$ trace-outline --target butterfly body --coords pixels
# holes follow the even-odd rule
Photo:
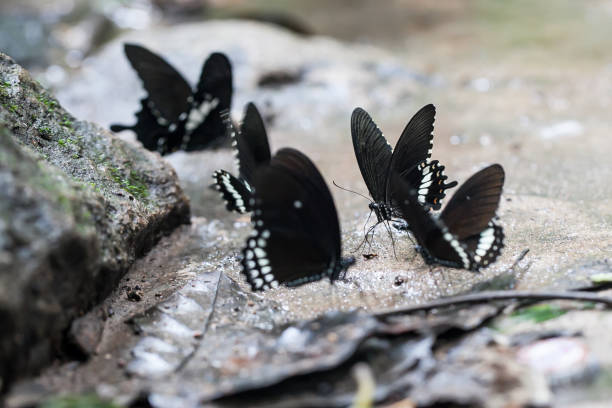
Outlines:
[[[190,151],[222,146],[224,142],[225,128],[219,116],[220,112],[231,107],[232,89],[231,64],[225,55],[218,53],[212,53],[205,62],[196,88],[192,89],[183,76],[161,57],[143,47],[133,44],[125,44],[124,48],[127,58],[141,79],[147,95],[141,102],[141,110],[136,113],[136,123],[132,126],[113,124],[110,129],[116,132],[129,129],[133,131],[146,149],[157,151],[163,155],[180,149]]]
[[[262,117],[254,104],[249,103],[246,108],[243,120],[239,130],[234,126],[228,111],[221,112],[221,116],[232,144],[235,159],[239,172],[237,177],[224,170],[218,170],[213,173],[215,186],[226,203],[227,211],[234,211],[243,214],[253,211],[250,203],[254,193],[253,183],[255,172],[258,167],[270,163],[271,154],[267,135]]]
[[[369,205],[369,209],[374,212],[374,213],[377,218],[377,222],[380,223],[385,221],[390,220],[395,217],[395,215],[392,207],[388,205],[384,202],[371,202]]]
[[[326,278],[333,282],[341,277],[344,271],[355,262],[354,258],[342,259],[340,228],[336,210],[331,194],[321,175],[308,157],[294,149],[285,148],[278,151],[268,164],[260,167],[256,172],[253,183],[255,194],[252,200],[253,210],[252,222],[254,229],[243,250],[242,271],[253,290],[264,290],[283,285],[291,287]]]
[[[406,126],[394,150],[388,143],[379,129],[365,110],[358,108],[354,110],[351,119],[351,132],[355,154],[362,175],[373,201],[368,207],[375,213],[378,223],[391,220],[400,216],[397,201],[394,195],[394,184],[390,175],[395,173],[417,191],[418,199],[426,208],[440,209],[441,201],[445,196],[445,190],[456,186],[456,182],[445,183],[447,177],[443,173],[444,167],[436,160],[430,161],[431,155],[435,109],[433,105],[427,105],[416,113]]]
[[[417,249],[427,264],[438,264],[449,267],[477,271],[492,264],[499,256],[504,245],[504,236],[502,227],[497,223],[496,214],[504,182],[504,171],[500,165],[494,164],[476,173],[465,182],[453,196],[439,216],[435,217],[420,203],[417,192],[406,183],[398,179],[395,180],[398,186],[397,193],[400,198],[399,205],[404,219],[409,225],[418,244]]]

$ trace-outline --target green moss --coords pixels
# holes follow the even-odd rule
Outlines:
[[[37,96],[38,101],[44,105],[47,110],[47,111],[52,112],[58,107],[58,103],[55,100],[44,94],[41,94]]]
[[[563,315],[567,312],[558,306],[554,305],[546,304],[540,304],[527,308],[518,310],[513,313],[511,317],[518,318],[524,320],[530,320],[536,323],[538,323],[553,319]]]
[[[133,195],[141,200],[147,198],[149,194],[147,185],[143,181],[141,177],[134,171],[132,170],[129,175],[128,182],[126,189]]]
[[[149,194],[148,187],[143,181],[140,175],[134,171],[130,169],[127,178],[117,167],[108,166],[108,169],[111,179],[121,186],[126,191],[133,196],[141,201],[146,199]]]
[[[74,139],[70,138],[60,138],[57,143],[63,147],[67,147],[69,145],[75,145],[76,143],[76,141]]]
[[[83,395],[81,396],[73,396],[55,397],[43,403],[39,408],[118,408],[118,406],[110,402],[103,401],[96,396],[90,395]]]
[[[64,115],[62,118],[61,122],[60,120],[60,125],[61,125],[70,129],[72,129],[73,123],[70,119],[68,115]]]
[[[43,126],[38,128],[39,133],[43,136],[49,137],[52,136],[53,133],[51,128],[47,126]]]

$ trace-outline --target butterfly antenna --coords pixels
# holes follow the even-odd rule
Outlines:
[[[332,182],[334,185],[342,190],[356,194],[366,199],[371,202],[373,202],[370,198],[358,192],[348,189],[342,187],[337,184],[336,184],[334,180],[332,180]]]

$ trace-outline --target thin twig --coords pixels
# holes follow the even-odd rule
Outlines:
[[[512,271],[513,270],[517,267],[519,262],[523,260],[530,250],[528,247],[521,252],[515,261],[509,269],[510,270]]]
[[[202,341],[207,333],[216,307],[219,290],[219,286],[221,285],[221,281],[223,274],[220,270],[217,277],[217,281],[215,286],[215,290],[211,304],[211,310],[207,317],[204,325],[203,330],[198,342],[194,345],[193,350],[186,356],[182,360],[179,365],[175,368],[175,372],[180,372],[193,357],[196,353],[202,343]]]
[[[595,294],[582,292],[549,292],[527,291],[490,291],[464,295],[440,299],[420,305],[415,305],[377,313],[373,316],[382,317],[386,317],[395,315],[406,314],[422,311],[427,311],[438,308],[463,305],[505,300],[532,300],[536,301],[551,300],[569,300],[600,303],[612,308],[612,297],[603,297]]]

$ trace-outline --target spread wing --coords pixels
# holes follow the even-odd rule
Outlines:
[[[417,190],[419,198],[419,202],[427,208],[440,209],[441,201],[445,196],[445,190],[456,186],[458,182],[444,183],[447,178],[443,173],[444,167],[437,161],[429,161],[431,154],[435,116],[436,111],[434,105],[430,104],[420,109],[410,120],[403,131],[395,147],[391,160],[391,171],[395,172],[413,188]],[[393,186],[390,182],[391,178],[389,178],[386,190],[388,195],[387,202],[394,203]]]
[[[213,53],[208,57],[203,66],[186,124],[186,132],[183,142],[183,149],[187,151],[199,150],[223,146],[228,141],[225,137],[225,126],[220,115],[224,111],[230,109],[233,89],[231,64],[226,56],[221,53]]]
[[[190,108],[189,98],[192,94],[192,90],[185,78],[161,57],[141,46],[133,44],[125,44],[124,49],[126,56],[142,81],[144,87],[148,94],[145,102],[155,117],[163,123],[177,123],[181,114],[186,113]]]
[[[235,147],[241,177],[251,184],[254,176],[256,168],[261,165],[268,164],[271,159],[271,154],[268,139],[263,120],[256,107],[253,103],[249,103],[246,108],[242,124],[238,133],[234,131],[236,144]]]
[[[453,234],[461,240],[479,233],[486,229],[489,223],[495,216],[499,204],[504,182],[504,170],[498,163],[481,170],[470,177],[456,192],[441,213],[440,218]]]
[[[111,125],[110,128],[113,132],[117,132],[125,130],[131,130],[135,133],[137,138],[147,150],[156,151],[163,155],[170,153],[176,150],[180,147],[181,142],[180,133],[185,130],[181,123],[172,125],[173,124],[160,125],[157,119],[147,104],[148,99],[146,98],[141,100],[141,110],[136,113],[136,123],[131,126],[116,124]],[[170,130],[171,126],[177,128],[172,131]]]
[[[392,155],[392,148],[387,142],[382,133],[365,110],[357,107],[353,112],[351,118],[351,131],[353,144],[356,157],[362,176],[366,184],[370,194],[374,201],[378,202],[385,201],[386,197],[386,192],[387,178]]]

